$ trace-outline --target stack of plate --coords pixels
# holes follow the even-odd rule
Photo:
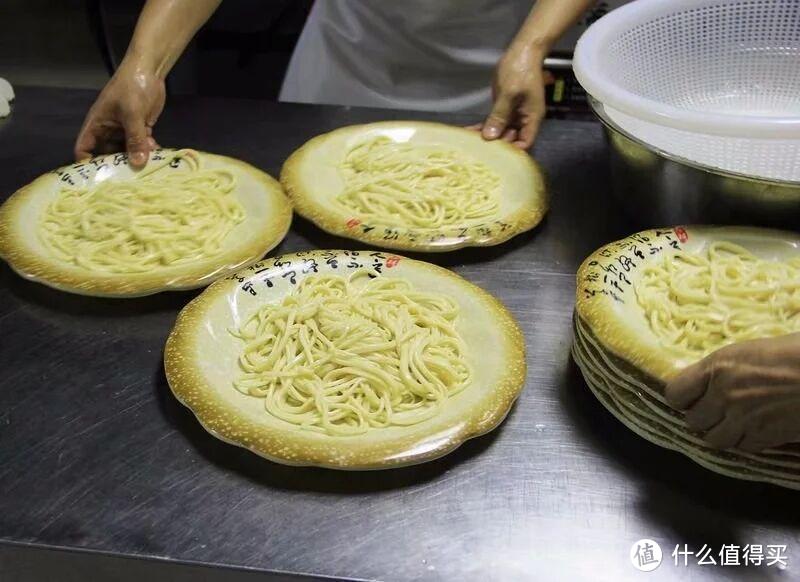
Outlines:
[[[797,256],[800,237],[790,233],[763,229],[720,227],[679,227],[645,231],[605,246],[587,258],[578,272],[576,309],[574,321],[575,337],[572,354],[592,392],[612,414],[638,435],[660,446],[679,451],[708,469],[735,478],[766,482],[800,490],[800,444],[790,444],[756,454],[733,449],[722,451],[709,447],[699,435],[688,429],[682,414],[669,406],[663,396],[664,381],[691,363],[666,351],[653,333],[636,299],[634,289],[646,264],[664,259],[664,254],[679,250],[700,254],[713,241],[729,241],[744,247],[761,258],[775,260]]]

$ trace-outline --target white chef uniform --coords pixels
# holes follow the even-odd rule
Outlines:
[[[280,96],[282,101],[366,106],[453,112],[488,113],[491,106],[491,82],[495,66],[533,6],[533,0],[316,0],[291,60]]]

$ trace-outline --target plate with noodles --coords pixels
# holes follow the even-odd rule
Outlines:
[[[313,138],[292,154],[283,166],[280,180],[298,212],[327,232],[389,249],[432,252],[453,250],[464,247],[496,245],[535,227],[545,215],[548,205],[544,179],[539,167],[528,154],[503,141],[484,141],[477,131],[431,122],[396,121],[349,126]]]
[[[391,468],[425,462],[450,452],[464,441],[492,430],[503,420],[522,389],[526,372],[524,340],[516,321],[496,298],[450,271],[437,266],[382,252],[329,250],[301,252],[259,262],[210,286],[181,312],[165,347],[165,369],[170,389],[212,435],[279,463],[356,470]]]
[[[135,297],[163,291],[197,288],[258,260],[283,239],[291,223],[291,207],[278,182],[256,168],[235,159],[196,150],[154,150],[146,167],[135,172],[128,164],[127,154],[114,154],[63,167],[42,176],[13,194],[0,208],[0,256],[21,276],[65,291],[87,295],[113,297]]]
[[[792,232],[744,227],[713,227],[687,226],[644,231],[605,246],[586,259],[578,271],[576,309],[580,320],[604,349],[628,363],[650,381],[664,382],[686,367],[725,345],[750,339],[775,336],[800,331],[800,236]]]

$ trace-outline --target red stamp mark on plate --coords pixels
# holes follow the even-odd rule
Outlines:
[[[359,219],[355,218],[350,218],[346,223],[346,227],[351,229],[359,225],[361,222]]]
[[[386,260],[386,266],[387,268],[391,268],[395,267],[400,261],[402,257],[392,256]]]
[[[675,233],[681,243],[685,243],[688,239],[688,234],[684,228],[682,227],[675,227],[674,230]]]

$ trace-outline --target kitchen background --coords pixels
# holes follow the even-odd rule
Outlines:
[[[101,88],[123,55],[144,0],[2,0],[0,11],[0,75],[15,84],[97,89]],[[199,94],[209,96],[276,98],[291,54],[313,0],[225,0],[210,22],[203,28],[170,75],[167,87],[172,94]],[[597,2],[572,31],[559,42],[548,64],[556,81],[547,89],[551,116],[586,116],[585,96],[569,70],[569,59],[579,34],[595,20],[626,0],[610,0]]]

